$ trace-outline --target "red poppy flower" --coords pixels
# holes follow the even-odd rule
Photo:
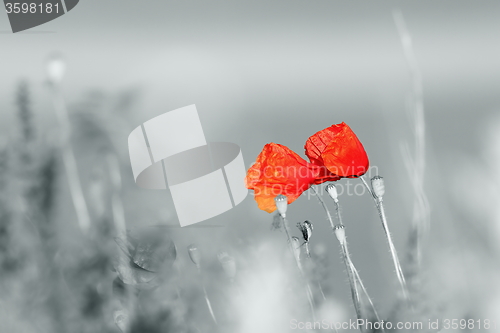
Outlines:
[[[369,160],[363,146],[355,134],[348,125],[343,122],[340,124],[336,124],[316,133],[307,140],[305,146],[305,153],[309,158],[312,164],[320,166],[324,166],[334,175],[344,178],[356,178],[366,173],[369,166]]]
[[[309,163],[303,159],[297,154],[285,146],[274,143],[270,143],[265,145],[262,151],[257,158],[255,163],[248,170],[245,180],[247,188],[254,190],[254,196],[260,209],[264,210],[270,213],[276,210],[274,198],[280,194],[285,195],[288,199],[289,204],[294,201],[313,184],[331,180],[338,180],[340,177],[324,177],[324,168]]]

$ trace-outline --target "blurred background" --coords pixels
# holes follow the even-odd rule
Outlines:
[[[85,1],[57,20],[13,35],[6,14],[0,16],[0,332],[291,332],[290,320],[312,321],[303,281],[288,250],[284,231],[272,229],[273,215],[259,210],[251,195],[237,207],[194,227],[180,228],[169,191],[144,190],[135,185],[128,155],[127,136],[137,125],[165,112],[196,103],[207,141],[234,142],[241,147],[247,169],[267,142],[285,144],[305,158],[302,147],[309,136],[333,124],[347,122],[361,140],[377,173],[384,177],[386,185],[385,205],[394,241],[417,303],[415,311],[402,310],[396,276],[374,204],[357,179],[339,181],[345,191],[340,197],[351,256],[382,318],[389,320],[472,319],[477,323],[463,331],[484,331],[477,321],[491,320],[490,331],[500,331],[500,209],[500,93],[500,4],[496,1],[245,1]],[[308,219],[314,226],[310,244],[312,259],[302,256],[307,278],[313,290],[317,319],[338,322],[356,318],[339,249],[321,206],[308,191],[288,208],[293,235],[301,237],[295,223]],[[175,245],[175,261],[160,259],[162,269],[150,276],[126,260],[118,240],[123,223],[131,230],[160,230],[166,243]],[[425,135],[418,135],[412,77],[392,11],[400,9],[412,39],[414,55],[422,76]],[[67,67],[61,84],[50,83],[46,67],[55,56]],[[412,236],[427,214],[422,195],[428,199],[429,227],[421,240],[418,261]],[[75,194],[87,206],[88,226],[82,226],[82,216],[74,206]],[[201,275],[187,248],[196,243]],[[413,165],[425,156],[425,169],[415,170],[405,151],[414,156]],[[209,297],[216,324],[204,297]],[[325,195],[325,200],[334,212],[333,202]],[[417,153],[425,141],[424,155]]]

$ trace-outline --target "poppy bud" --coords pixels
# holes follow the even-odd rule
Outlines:
[[[371,180],[372,188],[375,195],[378,199],[381,199],[385,192],[385,187],[383,177],[378,176],[374,176]]]
[[[305,244],[306,243],[308,243],[312,234],[313,226],[310,222],[306,220],[302,223],[297,223],[297,226],[301,232],[303,236]]]
[[[188,251],[190,258],[195,265],[199,268],[200,266],[201,258],[201,254],[198,248],[195,244],[192,244],[188,246]]]
[[[236,266],[234,258],[230,256],[225,252],[222,252],[218,254],[218,259],[221,264],[224,271],[227,276],[230,280],[234,279],[234,278],[236,274]]]
[[[280,215],[284,218],[286,217],[287,205],[288,207],[287,197],[281,194],[275,197],[275,203],[277,208]]]
[[[51,83],[60,83],[62,80],[65,73],[66,65],[64,61],[60,56],[56,55],[51,57],[48,61],[47,66],[47,72],[48,78]]]
[[[328,186],[327,184],[326,190],[327,192],[334,201],[334,202],[338,202],[338,194],[336,186],[333,184],[329,184]]]
[[[294,253],[295,256],[297,260],[300,260],[301,246],[300,241],[298,237],[293,236],[292,239],[292,245]]]
[[[342,245],[344,245],[346,241],[345,231],[345,227],[342,225],[336,225],[334,229],[335,234],[337,238]]]

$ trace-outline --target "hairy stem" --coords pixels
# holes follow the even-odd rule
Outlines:
[[[382,199],[380,198],[377,205],[380,217],[387,240],[391,254],[397,277],[402,289],[403,297],[407,300],[409,300],[409,295],[407,289],[406,281],[403,273],[395,247],[393,243],[392,237],[389,230],[386,217]]]
[[[313,318],[313,321],[316,321],[315,309],[314,308],[313,296],[312,291],[308,282],[307,281],[305,274],[303,270],[302,265],[298,258],[296,257],[291,237],[289,230],[288,222],[286,218],[282,216],[283,225],[285,230],[290,250],[302,277],[304,279],[306,286],[306,292],[309,304],[311,309],[311,313]]]
[[[314,186],[311,186],[311,187],[316,194],[316,196],[322,205],[326,213],[328,219],[330,223],[332,230],[334,230],[335,226],[333,222],[333,220],[329,210],[328,209],[325,203],[317,190]]]
[[[361,305],[360,296],[358,288],[358,282],[360,287],[368,301],[377,320],[380,322],[380,319],[373,303],[365,287],[361,280],[360,276],[351,259],[346,241],[340,243],[342,252],[342,256],[346,269],[351,289],[351,294],[358,319],[362,319],[363,317]],[[328,208],[320,196],[316,188],[312,187],[324,209],[330,222],[333,231],[335,230],[335,226]],[[336,210],[337,216],[339,220],[339,225],[343,226],[342,218],[340,212],[340,205],[337,199],[335,202],[336,206]]]
[[[393,242],[388,225],[382,198],[378,198],[373,192],[367,183],[362,176],[358,178],[360,178],[367,189],[372,196],[376,207],[378,211],[381,222],[384,230],[395,269],[398,280],[402,289],[404,299],[408,301],[410,300],[405,278],[403,273],[396,249]]]

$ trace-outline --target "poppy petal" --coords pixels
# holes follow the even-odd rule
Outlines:
[[[346,178],[359,177],[368,171],[369,163],[368,157],[363,146],[355,134],[348,125],[343,122],[340,124],[336,124],[316,133],[307,140],[305,146],[306,154],[312,163],[318,165],[324,165],[332,174]]]
[[[289,204],[295,200],[314,183],[320,172],[320,168],[314,166],[303,159],[297,154],[285,146],[274,143],[270,143],[265,145],[262,151],[257,158],[255,163],[248,170],[245,180],[247,188],[254,190],[254,196],[259,208],[270,213],[276,210],[274,199],[279,194],[285,195],[288,199]]]

